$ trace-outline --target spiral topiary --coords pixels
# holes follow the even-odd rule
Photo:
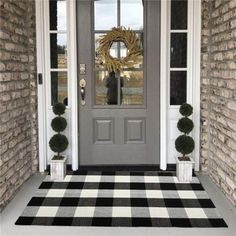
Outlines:
[[[184,116],[185,117],[186,117],[190,116],[193,112],[193,108],[190,104],[186,103],[185,103],[181,105],[179,110],[180,114]]]
[[[53,136],[49,141],[49,145],[52,151],[57,153],[58,154],[53,157],[54,161],[56,159],[61,159],[64,158],[60,156],[60,153],[65,151],[67,149],[68,145],[68,140],[66,136],[59,133],[65,130],[67,126],[67,122],[65,118],[61,117],[61,115],[65,113],[65,109],[66,109],[65,105],[61,103],[58,103],[53,106],[53,110],[54,114],[58,115],[58,117],[56,117],[52,120],[51,125],[52,129],[58,133],[54,135]]]
[[[176,140],[175,146],[177,151],[184,155],[191,153],[194,149],[194,139],[193,141],[192,137],[184,135],[180,135]]]
[[[57,132],[61,132],[64,131],[67,126],[67,122],[65,118],[61,117],[56,117],[52,120],[51,125],[52,129]]]
[[[59,115],[59,116],[65,113],[65,109],[66,109],[65,105],[61,103],[56,103],[53,107],[53,111],[55,115]]]
[[[189,134],[193,129],[194,125],[192,121],[193,120],[188,119],[190,118],[185,117],[183,118],[182,118],[178,121],[177,126],[178,129],[182,132],[186,134]]]
[[[68,146],[68,141],[65,135],[60,134],[56,134],[50,139],[49,144],[49,145],[52,151],[56,152],[58,155],[58,157],[60,153],[64,151],[65,151]]]
[[[176,140],[175,142],[175,146],[176,150],[182,154],[181,160],[189,160],[189,157],[186,157],[186,155],[191,153],[194,149],[195,145],[194,140],[189,136],[188,135],[193,129],[194,125],[192,121],[187,117],[189,116],[193,113],[193,109],[191,105],[186,103],[185,103],[181,105],[179,110],[180,114],[184,116],[184,117],[179,120],[177,124],[177,127],[180,132],[184,133],[184,134],[179,136]]]

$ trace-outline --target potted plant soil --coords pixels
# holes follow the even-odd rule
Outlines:
[[[55,115],[58,115],[52,120],[51,125],[52,129],[58,133],[54,135],[53,136],[49,141],[49,145],[52,151],[56,153],[53,157],[50,162],[50,169],[51,179],[54,180],[63,180],[66,174],[66,161],[67,157],[66,156],[62,156],[61,153],[65,151],[67,149],[68,145],[68,140],[66,136],[60,133],[65,130],[67,126],[67,122],[66,119],[61,116],[65,113],[65,109],[66,109],[65,105],[61,103],[58,103],[53,106],[53,111]]]
[[[190,182],[192,179],[192,166],[194,162],[192,158],[189,155],[194,149],[195,144],[193,139],[189,134],[193,129],[194,125],[192,120],[188,118],[188,117],[192,115],[193,109],[191,105],[186,103],[184,103],[184,104],[180,106],[179,112],[183,117],[178,121],[177,126],[178,130],[183,133],[183,134],[178,137],[175,142],[175,147],[178,152],[182,154],[182,156],[178,156],[176,159],[176,169],[178,180],[181,182]]]

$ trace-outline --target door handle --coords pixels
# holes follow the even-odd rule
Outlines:
[[[80,83],[80,87],[81,101],[81,105],[85,105],[85,91],[86,83],[85,79],[81,79],[79,85]]]

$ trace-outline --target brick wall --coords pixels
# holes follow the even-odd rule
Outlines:
[[[35,16],[34,1],[28,0],[5,0],[0,2],[0,158],[0,208],[1,210],[14,195],[22,184],[37,170],[38,163],[37,152],[37,109],[36,102],[37,98],[36,81],[36,72],[35,35]]]
[[[202,123],[201,130],[201,167],[203,171],[207,172],[233,204],[236,205],[236,0],[202,0],[202,52],[201,57],[202,61],[201,80],[201,119]]]

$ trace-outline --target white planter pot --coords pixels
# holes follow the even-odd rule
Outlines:
[[[180,182],[187,183],[185,182],[190,182],[192,179],[192,167],[194,163],[193,159],[191,158],[190,157],[190,161],[180,161],[177,156],[176,161],[176,171],[177,177],[179,181]]]
[[[66,173],[66,163],[67,157],[65,157],[61,160],[51,160],[50,163],[50,170],[51,180],[56,180],[60,181],[64,180]]]

